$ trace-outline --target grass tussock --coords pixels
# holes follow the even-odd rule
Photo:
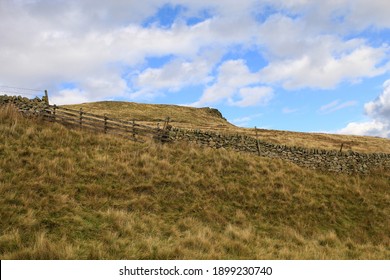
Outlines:
[[[152,142],[140,144],[109,136],[68,129],[58,124],[50,124],[20,117],[11,107],[0,109],[0,259],[390,259],[390,219],[389,172],[381,172],[367,176],[351,176],[322,173],[304,169],[290,163],[222,150],[203,149],[187,144],[158,145]]]

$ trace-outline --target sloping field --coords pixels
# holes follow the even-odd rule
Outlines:
[[[183,143],[162,145],[153,143],[136,143],[112,136],[68,129],[59,124],[20,117],[14,109],[2,107],[0,114],[0,259],[390,259],[390,172],[384,171],[365,176],[352,176],[314,172],[282,161],[222,150],[201,148]]]
[[[84,111],[102,115],[106,114],[114,118],[132,120],[134,119],[138,121],[155,124],[159,122],[164,122],[168,116],[172,124],[178,127],[195,128],[206,128],[223,129],[232,128],[236,127],[226,121],[218,110],[210,108],[197,108],[174,105],[164,105],[146,104],[129,102],[107,101],[101,102],[84,103],[80,104],[62,106],[69,108],[79,110],[81,107]]]
[[[216,131],[222,133],[234,134],[238,133],[256,137],[256,133],[254,129],[239,128],[227,122],[219,111],[209,108],[195,108],[172,105],[158,105],[111,101],[109,102],[97,102],[63,106],[65,107],[78,110],[81,108],[87,112],[110,116],[115,118],[126,119],[130,121],[134,119],[139,122],[154,126],[158,123],[162,124],[170,116],[170,123],[175,127],[189,129],[198,129],[208,131]],[[259,139],[276,144],[309,148],[335,150],[339,150],[342,143],[344,151],[351,150],[356,152],[371,153],[390,153],[390,139],[371,137],[314,133],[305,133],[271,130],[260,129],[257,131]]]

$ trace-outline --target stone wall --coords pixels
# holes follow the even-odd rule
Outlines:
[[[18,96],[14,96],[0,95],[0,106],[2,105],[13,104],[21,112],[26,115],[39,115],[47,109],[49,108],[49,106],[46,101],[46,97],[39,98],[37,97],[33,99],[31,99],[24,97]]]
[[[287,160],[301,166],[313,169],[336,172],[341,172],[349,174],[356,173],[365,173],[377,168],[383,168],[390,171],[390,154],[368,154],[352,152],[343,152],[313,149],[307,149],[299,147],[293,147],[277,145],[269,143],[244,135],[232,135],[220,134],[212,132],[204,132],[197,130],[186,130],[173,128],[168,131],[164,131],[161,141],[167,142],[172,141],[183,141],[192,142],[200,145],[218,149],[224,148],[236,151],[251,153],[265,157],[276,158]],[[44,97],[40,98],[29,99],[24,97],[0,95],[0,105],[13,104],[25,115],[42,115],[49,107]]]
[[[300,166],[318,170],[337,172],[341,172],[349,174],[356,173],[366,173],[373,169],[382,168],[390,170],[390,154],[368,154],[358,153],[350,151],[346,152],[341,152],[328,150],[308,149],[297,147],[291,147],[272,144],[244,135],[223,135],[211,132],[205,132],[193,130],[184,130],[175,128],[170,131],[170,137],[171,141],[186,141],[213,148],[224,148],[238,151],[251,153],[266,157],[283,159],[294,163]]]

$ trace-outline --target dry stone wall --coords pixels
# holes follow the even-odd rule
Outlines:
[[[327,150],[309,149],[298,147],[292,147],[272,144],[244,135],[223,135],[211,132],[205,132],[194,130],[184,130],[175,128],[170,131],[170,137],[171,141],[186,141],[213,148],[224,148],[238,151],[251,153],[266,157],[283,159],[304,167],[319,170],[335,172],[341,172],[349,174],[358,173],[366,173],[374,169],[382,168],[390,170],[390,154],[377,153],[375,154],[369,154],[357,153],[352,151],[344,152],[333,151]]]
[[[12,104],[21,112],[26,115],[39,115],[49,108],[49,106],[46,101],[45,97],[39,98],[37,97],[33,99],[31,99],[24,97],[18,96],[14,96],[0,95],[0,106],[3,105]]]
[[[346,152],[312,149],[307,149],[299,147],[292,147],[272,144],[244,135],[232,135],[220,134],[212,132],[206,132],[198,130],[186,130],[174,128],[168,130],[164,130],[160,140],[165,142],[174,141],[183,141],[192,142],[200,145],[218,149],[223,148],[243,152],[256,154],[264,157],[277,158],[289,161],[301,166],[313,169],[335,172],[341,172],[349,174],[356,173],[367,173],[371,170],[381,168],[390,170],[390,154],[379,153],[371,154],[358,153],[351,151]],[[45,97],[30,99],[24,97],[0,95],[0,105],[13,104],[25,115],[40,115],[46,112],[50,107],[46,102]]]

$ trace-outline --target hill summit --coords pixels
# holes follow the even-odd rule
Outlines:
[[[107,101],[85,103],[74,105],[65,105],[64,107],[75,109],[83,108],[87,112],[103,115],[105,114],[114,118],[133,120],[145,123],[150,123],[163,122],[169,117],[172,125],[184,128],[222,129],[227,128],[233,129],[236,128],[225,119],[220,111],[216,109],[207,107],[203,108],[197,108],[175,105],[151,104],[146,104],[130,102]]]
[[[343,150],[364,153],[390,153],[390,139],[374,137],[318,133],[306,133],[298,132],[263,129],[246,128],[238,127],[228,122],[223,116],[221,112],[216,109],[210,108],[196,108],[184,106],[155,104],[146,104],[130,102],[107,101],[70,105],[64,105],[64,107],[77,110],[83,108],[84,111],[101,115],[105,114],[110,117],[128,120],[136,120],[137,122],[152,126],[164,122],[169,116],[171,125],[178,128],[209,131],[217,133],[247,135],[245,136],[256,137],[261,140],[274,144],[300,147],[310,149],[334,150],[338,151],[343,144]]]

